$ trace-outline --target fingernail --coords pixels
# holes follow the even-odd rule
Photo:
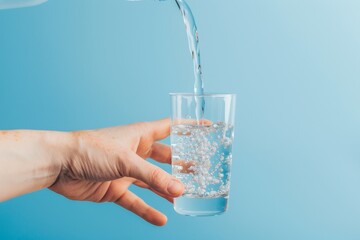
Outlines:
[[[175,179],[171,180],[167,188],[168,192],[173,195],[177,195],[181,194],[183,190],[183,186],[182,183],[181,183],[177,180],[173,180]]]

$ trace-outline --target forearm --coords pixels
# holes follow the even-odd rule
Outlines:
[[[15,130],[17,131],[0,131],[0,202],[17,196],[51,186],[56,180],[60,172],[65,161],[70,157],[73,147],[74,141],[70,133],[43,131]]]

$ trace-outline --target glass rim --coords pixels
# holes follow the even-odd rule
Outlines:
[[[202,94],[188,93],[169,93],[170,96],[177,96],[194,97],[228,97],[232,96],[232,97],[236,96],[236,94],[230,93],[206,93]]]

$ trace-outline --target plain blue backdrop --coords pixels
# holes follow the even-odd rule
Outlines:
[[[0,239],[238,239],[261,240],[304,239],[351,240],[360,238],[360,2],[356,0],[274,0],[270,1],[214,0],[189,0],[198,23],[206,91],[211,92],[232,92],[238,95],[237,113],[230,209],[225,215],[206,218],[194,218],[177,215],[170,204],[146,191],[135,189],[146,201],[168,215],[168,224],[161,228],[151,226],[136,216],[111,203],[99,204],[71,201],[48,190],[32,193],[0,204]],[[62,130],[89,129],[157,119],[171,115],[168,92],[191,92],[193,84],[192,65],[182,20],[174,2],[128,2],[120,0],[52,0],[38,7],[0,11],[0,129],[39,129]]]

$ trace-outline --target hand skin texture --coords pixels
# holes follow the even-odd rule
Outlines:
[[[94,130],[70,132],[35,131],[24,130],[0,131],[0,202],[23,194],[45,188],[49,188],[53,191],[73,200],[100,202],[113,202],[133,212],[152,224],[160,226],[166,224],[167,220],[166,216],[148,205],[140,198],[127,189],[133,184],[152,191],[156,194],[172,202],[173,198],[181,195],[184,190],[183,184],[160,168],[146,161],[148,157],[162,163],[171,163],[171,150],[169,146],[156,142],[167,137],[170,131],[170,119],[164,119],[159,121],[139,123],[123,126]]]

